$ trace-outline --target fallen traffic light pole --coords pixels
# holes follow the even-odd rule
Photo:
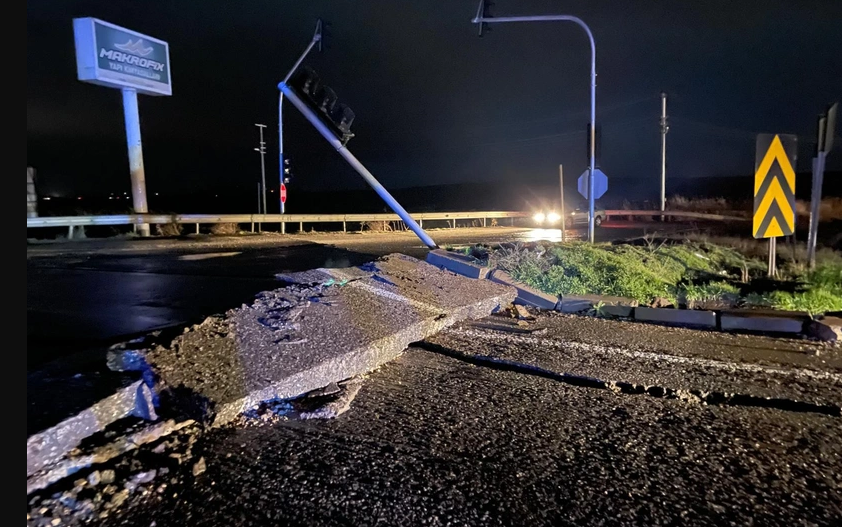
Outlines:
[[[302,56],[296,63],[278,87],[281,92],[305,117],[331,145],[363,178],[368,184],[416,235],[426,245],[433,250],[439,247],[432,239],[371,173],[345,146],[351,135],[349,131],[350,123],[339,123],[338,128],[343,129],[343,140],[339,139],[333,129],[337,127],[336,123],[331,127],[306,103],[301,99],[293,88],[288,83],[300,65],[304,57],[320,39],[320,32],[317,27],[317,35]],[[336,103],[335,94],[330,101],[331,111]],[[352,120],[353,120],[353,113],[349,112]],[[326,110],[322,104],[322,110]],[[332,93],[332,89],[328,93]]]

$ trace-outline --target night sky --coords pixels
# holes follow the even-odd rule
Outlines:
[[[481,39],[470,21],[476,10],[476,1],[331,1],[253,0],[248,2],[87,0],[75,2],[32,0],[27,1],[27,164],[38,169],[42,192],[68,195],[129,190],[129,182],[120,91],[77,82],[71,19],[90,15],[170,42],[173,97],[141,96],[140,107],[148,189],[152,192],[219,191],[242,185],[253,187],[259,176],[256,121],[269,125],[267,166],[271,177],[277,173],[277,85],[311,37],[318,16],[332,23],[325,51],[306,60],[356,113],[350,149],[388,187],[508,180],[537,181],[556,177],[559,162],[576,175],[586,167],[585,127],[588,119],[589,51],[584,33],[572,23],[497,25]],[[750,174],[753,169],[756,132],[796,133],[801,144],[798,170],[809,171],[817,114],[842,95],[842,2],[835,0],[766,0],[762,2],[723,0],[620,1],[614,0],[523,1],[497,0],[494,15],[575,14],[590,24],[597,42],[597,121],[602,123],[602,168],[611,178],[658,178],[660,91],[669,94],[668,175],[673,178]],[[289,104],[285,107],[286,151],[294,163],[297,186],[310,190],[360,187],[361,181]],[[842,168],[839,141],[827,169]]]

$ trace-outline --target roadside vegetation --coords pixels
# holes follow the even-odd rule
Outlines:
[[[713,242],[702,237],[678,239],[647,237],[630,244],[591,244],[580,242],[559,243],[511,244],[493,248],[479,246],[465,249],[466,253],[508,272],[516,279],[550,294],[598,294],[632,298],[644,305],[659,305],[670,304],[693,308],[759,307],[805,311],[815,314],[842,309],[842,255],[829,250],[819,251],[817,268],[810,272],[804,264],[803,246],[795,249],[779,243],[779,276],[773,280],[766,278],[765,244],[752,240],[723,238]]]

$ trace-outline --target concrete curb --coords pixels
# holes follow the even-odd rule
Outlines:
[[[517,294],[515,302],[525,305],[546,310],[555,310],[559,303],[559,298],[535,289],[515,280],[507,272],[500,270],[493,270],[489,277],[492,282],[516,288]]]
[[[811,318],[805,313],[798,313],[746,310],[725,310],[720,313],[720,328],[724,331],[735,330],[774,333],[791,333],[798,334],[804,332],[805,326],[809,324]]]
[[[633,317],[635,309],[638,305],[637,301],[629,298],[608,296],[592,295],[562,295],[558,310],[564,313],[574,314],[590,312],[596,306],[600,306],[600,311],[611,316],[628,318]]]
[[[470,257],[441,249],[430,250],[427,255],[426,262],[443,270],[447,270],[468,278],[477,279],[486,279],[491,269],[487,267],[479,265],[473,261]]]
[[[842,318],[833,316],[825,316],[815,320],[810,321],[807,328],[807,335],[828,342],[836,342],[842,339]]]
[[[665,324],[711,328],[715,329],[717,326],[716,314],[712,311],[691,310],[662,308],[636,307],[634,313],[634,319],[639,321],[650,322],[657,322]]]
[[[553,310],[572,314],[589,312],[601,303],[600,312],[611,316],[634,319],[644,322],[691,326],[722,331],[742,331],[787,334],[803,334],[823,341],[834,342],[842,339],[842,318],[835,316],[826,316],[814,321],[805,313],[747,310],[705,310],[639,307],[636,301],[627,298],[597,295],[564,295],[554,297],[515,280],[505,271],[480,266],[468,257],[439,249],[434,256],[427,258],[441,268],[461,275],[480,279],[484,275],[491,281],[513,287],[517,290],[516,303],[546,310]]]

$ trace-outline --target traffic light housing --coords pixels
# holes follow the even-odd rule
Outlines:
[[[355,117],[354,113],[346,104],[339,102],[336,93],[329,87],[323,84],[317,73],[311,67],[303,66],[296,72],[289,84],[302,96],[302,100],[318,115],[321,121],[329,127],[344,146],[354,135],[351,131],[351,126]]]

